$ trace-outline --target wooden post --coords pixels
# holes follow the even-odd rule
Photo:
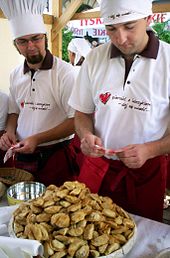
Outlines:
[[[54,21],[53,21],[51,33],[51,38],[52,50],[52,54],[61,58],[62,58],[62,30],[59,31],[55,38],[55,39],[52,40],[52,32],[54,29],[55,28]],[[54,17],[60,17],[62,14],[62,0],[53,0],[52,3],[52,11],[53,9],[52,13]],[[57,3],[57,7],[56,5]]]
[[[56,37],[60,30],[62,30],[67,23],[75,13],[80,6],[83,2],[83,0],[72,0],[68,7],[67,8],[64,14],[62,14],[57,20],[56,18],[53,25],[52,34],[52,41],[54,41]]]

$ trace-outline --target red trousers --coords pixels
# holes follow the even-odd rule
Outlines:
[[[96,192],[103,196],[108,196],[116,203],[128,212],[152,219],[159,221],[162,221],[163,215],[163,206],[164,196],[166,185],[167,164],[167,160],[165,156],[161,156],[153,159],[148,160],[141,168],[137,169],[131,169],[125,166],[121,161],[117,161],[109,160],[105,158],[94,158],[86,157],[82,166],[78,180],[85,183],[91,190],[92,192]]]

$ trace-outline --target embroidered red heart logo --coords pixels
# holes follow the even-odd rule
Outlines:
[[[21,102],[21,107],[24,108],[24,102],[25,101]]]
[[[109,92],[105,92],[107,93],[102,94],[101,93],[99,97],[102,103],[105,104],[107,103],[111,95],[111,93]]]

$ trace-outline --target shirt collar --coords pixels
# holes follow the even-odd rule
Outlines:
[[[38,69],[40,70],[48,70],[52,68],[53,64],[53,56],[48,49],[46,52],[46,55],[43,61],[41,68]],[[24,65],[24,74],[30,71],[30,69],[27,63],[26,59],[25,58]]]
[[[139,53],[137,54],[147,58],[151,58],[156,59],[158,54],[159,45],[159,41],[157,37],[156,37],[152,31],[147,31],[149,38],[147,46],[141,53]],[[112,44],[111,47],[111,53],[110,58],[114,58],[122,55],[119,49],[117,48]]]

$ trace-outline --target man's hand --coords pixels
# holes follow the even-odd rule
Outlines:
[[[134,145],[129,145],[125,147],[121,148],[121,151],[119,150],[116,151],[116,154],[118,157],[127,167],[135,169],[142,167],[146,161],[150,158],[149,154],[149,145],[145,144],[132,144]]]
[[[15,152],[20,153],[26,153],[24,154],[32,153],[34,152],[38,144],[36,136],[31,136],[19,142],[20,147],[15,150]]]
[[[100,138],[90,133],[85,135],[83,139],[81,141],[81,149],[84,154],[88,156],[95,157],[100,157],[105,155],[108,156],[113,157],[111,156],[116,155],[127,167],[135,169],[142,167],[147,160],[153,157],[152,154],[152,144],[147,143],[143,144],[134,144],[126,146],[116,150],[108,150],[103,148],[102,142]]]
[[[84,154],[88,156],[95,157],[99,157],[103,156],[105,152],[104,151],[104,147],[103,149],[102,143],[100,138],[90,133],[88,134],[86,134],[84,138],[81,141],[81,149]]]
[[[4,150],[2,151],[7,151],[11,146],[16,144],[16,136],[17,135],[7,132],[3,134],[0,139],[0,149]]]

